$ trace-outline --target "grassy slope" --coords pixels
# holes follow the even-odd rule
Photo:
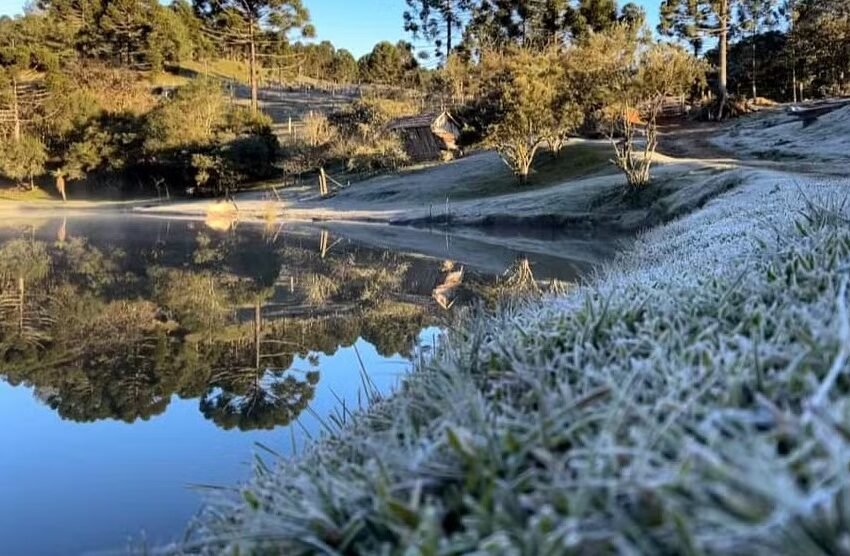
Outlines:
[[[210,75],[217,78],[242,83],[247,83],[249,74],[248,69],[248,65],[244,62],[223,59],[210,61],[205,63],[191,60],[181,62],[178,67],[178,71],[192,75]]]
[[[564,298],[545,298],[480,316],[446,341],[445,350],[410,376],[402,391],[353,419],[296,459],[261,470],[237,492],[216,498],[193,529],[193,549],[219,554],[223,546],[296,554],[534,554],[667,553],[812,554],[845,553],[850,518],[843,508],[850,493],[850,383],[845,376],[850,343],[847,290],[850,255],[850,211],[834,199],[848,184],[820,185],[773,178],[751,181],[685,218],[650,232],[602,278]]]
[[[459,200],[485,197],[513,193],[519,189],[528,190],[543,188],[607,170],[614,171],[610,164],[611,146],[592,143],[573,143],[566,146],[558,157],[545,153],[541,154],[533,170],[529,183],[521,187],[517,185],[516,179],[506,168],[494,175],[490,174],[474,176],[460,184],[456,184],[454,196]]]
[[[543,189],[598,172],[615,173],[610,163],[611,147],[607,144],[584,142],[574,142],[565,147],[559,157],[555,158],[546,152],[540,155],[528,184],[524,186],[518,185],[516,179],[494,152],[479,153],[447,164],[433,164],[404,171],[396,175],[388,175],[356,184],[354,188],[341,193],[341,198],[358,202],[371,201],[386,203],[397,201],[414,201],[418,203],[442,203],[449,197],[454,201],[461,201]]]
[[[37,187],[32,190],[21,189],[14,186],[6,188],[0,187],[0,201],[28,202],[33,201],[39,202],[44,201],[56,201],[55,197],[45,190]]]

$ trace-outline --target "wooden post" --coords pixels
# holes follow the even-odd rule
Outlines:
[[[25,282],[23,277],[18,277],[19,309],[19,334],[23,334],[24,328],[24,315],[25,293]]]
[[[57,173],[55,178],[56,188],[59,192],[62,198],[63,203],[67,201],[66,194],[66,185],[64,177],[62,173]]]
[[[320,168],[319,181],[320,195],[323,197],[328,196],[327,176],[323,167]]]
[[[292,122],[292,118],[293,117],[289,116],[288,121],[288,133],[291,137],[292,136],[293,130]]]
[[[322,230],[320,238],[320,250],[321,258],[325,259],[329,250],[329,235],[326,230]]]
[[[259,297],[255,302],[254,334],[255,342],[255,367],[259,370],[261,363],[261,307]]]
[[[257,62],[256,55],[256,46],[254,36],[253,19],[249,23],[249,43],[250,47],[249,80],[251,91],[251,111],[256,114],[258,111],[258,91],[257,70],[256,66]]]

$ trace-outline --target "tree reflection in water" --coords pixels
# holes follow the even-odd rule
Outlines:
[[[312,402],[320,377],[317,353],[330,355],[362,338],[373,344],[381,356],[409,355],[421,330],[444,316],[430,296],[441,276],[439,262],[360,247],[326,232],[262,234],[262,230],[200,231],[185,223],[159,223],[155,234],[125,233],[120,241],[105,242],[98,232],[87,239],[75,231],[74,221],[62,221],[58,231],[2,232],[0,245],[0,380],[32,388],[36,396],[63,418],[83,422],[113,419],[131,422],[163,414],[174,397],[199,400],[200,413],[224,429],[269,429],[292,422]],[[295,361],[308,361],[308,369],[295,369]]]

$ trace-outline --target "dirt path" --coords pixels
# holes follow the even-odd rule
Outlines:
[[[713,144],[710,140],[711,136],[715,135],[723,129],[724,125],[714,122],[678,122],[666,125],[662,129],[659,146],[659,152],[674,158],[688,158],[706,160],[724,160],[736,163],[743,162],[729,153]]]

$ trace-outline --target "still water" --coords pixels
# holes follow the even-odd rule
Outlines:
[[[417,356],[426,356],[457,309],[488,296],[498,280],[493,273],[446,262],[452,255],[448,240],[445,253],[381,250],[321,229],[238,226],[113,216],[3,223],[0,227],[0,555],[122,554],[130,547],[160,546],[176,539],[201,505],[203,485],[232,485],[249,476],[253,459],[265,445],[286,456],[320,433],[319,419],[335,413],[343,399],[347,407],[364,406],[369,388],[389,393]],[[549,274],[571,279],[589,266],[564,259],[538,257]],[[474,244],[466,252],[482,254]]]

